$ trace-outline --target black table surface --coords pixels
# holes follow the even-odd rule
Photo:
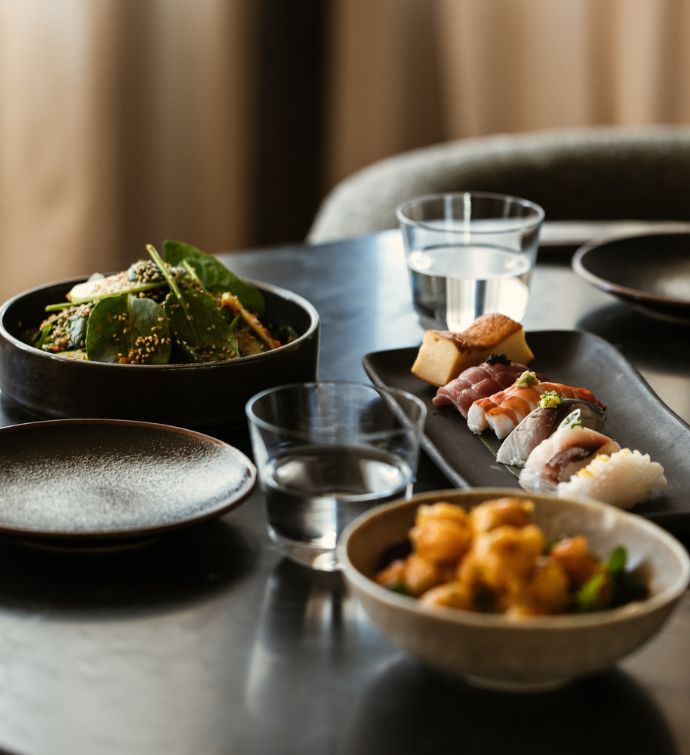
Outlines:
[[[259,490],[242,506],[218,520],[164,537],[135,550],[98,555],[51,553],[8,540],[0,540],[0,749],[20,753],[298,753],[303,754],[462,753],[690,753],[690,597],[687,593],[660,635],[615,668],[548,694],[516,696],[482,692],[432,672],[391,645],[348,594],[339,576],[311,572],[283,559],[266,535]],[[360,360],[368,351],[417,345],[423,332],[413,312],[399,234],[395,231],[318,246],[296,245],[231,254],[223,258],[238,274],[291,289],[311,300],[322,317],[320,378],[366,379]],[[525,322],[527,329],[582,329],[601,335],[618,348],[639,370],[662,399],[686,421],[690,420],[689,328],[651,319],[577,279],[562,251],[541,250]],[[447,488],[448,482],[425,455],[420,462],[416,490]],[[0,426],[34,419],[0,398]],[[251,451],[246,430],[234,430],[223,437],[245,452]]]

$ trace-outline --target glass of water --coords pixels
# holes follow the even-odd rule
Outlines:
[[[264,496],[269,534],[286,556],[312,568],[327,571],[338,569],[335,551],[338,536],[353,519],[374,505],[410,495],[417,467],[420,439],[427,410],[421,400],[403,391],[379,388],[369,384],[334,381],[280,386],[263,391],[248,401],[246,408],[254,455]]]
[[[500,312],[520,322],[526,312],[531,274],[536,260],[540,230],[544,217],[543,209],[531,201],[506,195],[476,192],[431,195],[415,198],[399,206],[396,211],[404,240],[407,265],[410,276],[414,306],[425,328],[462,331],[479,316],[491,312]]]

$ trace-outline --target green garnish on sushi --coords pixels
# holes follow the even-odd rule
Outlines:
[[[554,408],[563,403],[563,399],[561,395],[555,391],[546,391],[541,396],[538,403],[538,408]]]
[[[533,386],[539,383],[539,380],[535,372],[531,371],[524,371],[520,376],[515,382],[515,385],[518,387],[525,388]]]

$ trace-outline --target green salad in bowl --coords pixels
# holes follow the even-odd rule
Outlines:
[[[75,359],[118,364],[172,364],[222,362],[271,350],[292,340],[296,334],[289,325],[269,326],[263,322],[266,307],[264,296],[259,289],[239,278],[214,257],[187,243],[168,240],[163,243],[163,257],[150,245],[146,246],[150,259],[139,260],[122,272],[106,276],[96,273],[86,281],[76,284],[67,292],[66,301],[47,304],[45,319],[27,334],[26,343],[44,351]]]
[[[263,282],[241,279],[212,256],[191,245],[177,241],[165,241],[160,253],[149,244],[146,256],[119,273],[52,282],[15,295],[0,306],[0,389],[3,399],[42,418],[89,417],[141,420],[201,429],[230,427],[246,423],[244,405],[256,393],[282,383],[313,381],[317,376],[320,323],[318,313],[311,303],[294,292]]]

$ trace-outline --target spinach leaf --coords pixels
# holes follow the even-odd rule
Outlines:
[[[228,323],[214,298],[201,284],[194,269],[192,274],[188,273],[176,280],[156,250],[152,245],[147,245],[147,250],[167,281],[170,291],[164,302],[165,310],[169,319],[171,331],[178,349],[191,362],[206,362],[227,361],[240,356],[235,327],[233,323]]]
[[[212,296],[201,288],[192,286],[188,288],[178,288],[179,296],[173,292],[169,294],[164,303],[174,339],[179,349],[190,362],[204,362],[227,361],[240,356],[235,328],[227,322]]]
[[[88,320],[88,316],[85,316],[77,312],[69,321],[69,343],[68,350],[80,349],[85,343]]]
[[[181,265],[186,259],[193,268],[204,288],[213,293],[230,292],[239,298],[244,307],[261,316],[265,313],[265,299],[259,290],[243,281],[239,278],[214,257],[193,246],[180,241],[166,240],[163,245],[165,261],[173,265]]]
[[[87,323],[92,307],[85,305],[72,305],[68,308],[52,314],[42,323],[39,331],[32,343],[37,348],[54,353],[61,353],[65,351],[82,349],[84,347]]]
[[[118,296],[109,296],[96,304],[89,318],[86,336],[86,348],[88,360],[113,363],[156,364],[166,364],[169,360],[171,348],[170,330],[164,307],[151,299],[137,297],[124,293]]]

